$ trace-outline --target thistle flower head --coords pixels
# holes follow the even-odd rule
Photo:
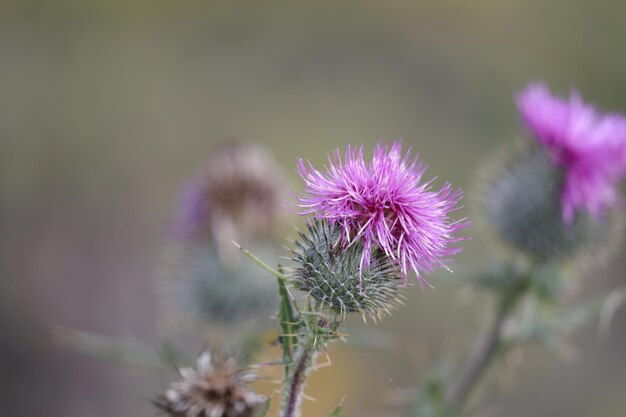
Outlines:
[[[217,357],[209,352],[205,352],[198,358],[197,369],[187,368],[180,368],[179,372],[182,379],[171,384],[168,390],[154,401],[155,405],[168,417],[252,417],[255,412],[264,401],[264,397],[254,392],[249,385],[253,377],[251,373],[239,369],[235,359],[231,357]]]
[[[540,263],[588,258],[595,258],[609,250],[615,234],[620,232],[621,221],[613,209],[599,219],[595,219],[586,211],[577,214],[569,225],[562,221],[562,209],[559,199],[559,192],[564,174],[539,145],[531,142],[505,154],[484,172],[480,187],[481,200],[479,217],[485,225],[492,229],[505,243]]]
[[[560,195],[563,220],[567,223],[571,223],[577,210],[584,209],[597,219],[601,215],[606,207],[612,205],[617,199],[618,193],[616,189],[618,181],[626,174],[626,119],[617,113],[601,114],[591,105],[584,103],[577,92],[571,93],[569,101],[554,97],[543,84],[531,84],[516,99],[523,121],[549,155],[553,162],[564,170],[564,177]]]
[[[378,318],[387,313],[399,303],[399,286],[401,282],[396,265],[379,249],[375,249],[371,255],[369,265],[362,270],[360,267],[363,248],[363,243],[359,242],[344,249],[340,245],[342,231],[338,225],[331,225],[325,221],[314,221],[308,225],[306,232],[300,233],[300,239],[296,241],[293,260],[298,265],[293,272],[293,285],[320,302],[324,307],[341,314],[354,312]]]
[[[372,263],[372,253],[379,249],[398,266],[404,280],[410,268],[414,270],[421,284],[426,281],[422,274],[430,271],[437,266],[444,266],[444,258],[461,250],[450,245],[462,239],[452,235],[467,224],[466,220],[454,221],[450,220],[450,213],[457,208],[462,195],[460,190],[454,191],[448,182],[438,191],[432,190],[432,181],[422,182],[425,166],[410,158],[409,152],[403,155],[400,142],[395,142],[390,146],[378,144],[374,150],[372,159],[368,164],[364,161],[363,148],[348,147],[343,159],[338,148],[329,158],[329,166],[323,171],[316,170],[311,163],[299,160],[298,171],[306,186],[305,194],[299,198],[300,214],[311,215],[316,219],[322,219],[341,228],[341,241],[344,248],[360,240],[363,245],[360,268],[364,272]]]
[[[241,236],[252,237],[266,236],[271,233],[280,214],[281,202],[285,188],[282,174],[271,157],[263,148],[250,144],[230,144],[221,148],[209,159],[203,172],[186,187],[176,225],[176,233],[182,237],[189,239],[194,238],[223,240],[230,247],[232,239],[240,240]]]

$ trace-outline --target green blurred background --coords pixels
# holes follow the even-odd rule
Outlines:
[[[56,347],[49,336],[52,323],[153,343],[159,342],[159,303],[154,278],[183,183],[200,168],[216,144],[232,137],[254,141],[269,147],[299,187],[293,167],[298,156],[322,163],[328,150],[347,145],[403,138],[429,165],[428,173],[470,190],[475,173],[494,153],[521,133],[512,95],[531,80],[544,80],[562,94],[576,85],[587,99],[607,109],[626,111],[626,3],[622,1],[539,0],[513,1],[432,1],[255,2],[180,0],[5,0],[0,7],[0,414],[7,417],[154,416],[149,400],[168,380],[153,372],[95,360]],[[482,298],[466,301],[462,291],[465,275],[489,263],[486,239],[473,227],[452,275],[440,271],[432,277],[436,290],[409,289],[407,305],[381,324],[366,328],[356,319],[348,327],[373,339],[332,348],[333,366],[314,373],[308,392],[319,401],[307,404],[305,417],[326,416],[345,395],[346,416],[400,416],[402,400],[432,363],[451,350],[462,357],[483,318]],[[597,341],[593,325],[576,335],[579,356],[572,363],[539,349],[525,349],[522,364],[494,379],[484,398],[491,416],[624,417],[626,406],[626,312],[620,311],[608,340]],[[611,264],[591,272],[583,284],[585,294],[623,285],[626,259],[619,255]]]

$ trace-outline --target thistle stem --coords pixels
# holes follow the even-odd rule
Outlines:
[[[302,397],[307,376],[309,371],[313,365],[316,354],[314,336],[309,334],[305,343],[297,350],[291,372],[286,377],[285,384],[283,405],[281,413],[281,417],[294,417],[298,416]]]
[[[279,279],[286,282],[290,282],[290,277],[287,276],[275,270],[265,263],[252,253],[248,250],[244,248],[236,242],[234,240],[233,242],[237,247],[239,249],[248,257],[258,265]]]
[[[461,410],[466,402],[479,385],[490,366],[500,355],[504,344],[503,333],[504,325],[526,293],[530,285],[530,280],[524,277],[508,290],[501,293],[501,297],[497,305],[493,321],[484,339],[469,356],[464,370],[456,381],[449,389],[446,396],[448,406],[454,410]]]

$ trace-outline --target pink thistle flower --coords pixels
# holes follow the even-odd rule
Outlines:
[[[617,184],[626,173],[626,119],[618,113],[600,114],[594,107],[583,102],[579,94],[575,91],[571,93],[569,101],[553,96],[544,84],[531,84],[517,96],[517,104],[524,123],[544,148],[554,163],[563,168],[565,177],[560,196],[563,220],[569,224],[573,220],[576,210],[585,209],[596,218],[602,215],[605,208],[615,203],[618,197]]]
[[[432,191],[432,181],[421,183],[426,167],[416,160],[410,161],[410,151],[403,155],[401,141],[388,146],[379,143],[374,150],[372,160],[366,164],[363,155],[363,145],[359,148],[348,146],[343,160],[339,148],[329,158],[329,165],[323,173],[315,169],[310,162],[299,160],[297,170],[305,185],[305,194],[299,198],[300,215],[308,215],[340,225],[343,231],[343,244],[348,245],[361,238],[364,246],[361,262],[361,270],[369,266],[372,251],[378,248],[397,264],[404,280],[409,269],[414,269],[421,286],[424,282],[431,286],[423,276],[423,272],[429,272],[436,266],[445,266],[445,257],[458,253],[460,249],[449,245],[463,239],[452,235],[469,224],[466,220],[452,221],[449,216],[451,212],[459,208],[458,204],[463,195],[461,190],[454,191],[448,182],[438,191]]]

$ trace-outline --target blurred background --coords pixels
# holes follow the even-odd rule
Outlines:
[[[626,112],[626,4],[622,1],[499,1],[405,0],[332,2],[153,0],[6,0],[0,3],[0,411],[2,417],[155,416],[149,400],[170,381],[159,372],[94,359],[55,345],[50,326],[57,324],[155,345],[162,341],[160,290],[157,277],[182,189],[219,143],[235,138],[259,143],[273,152],[296,192],[302,187],[293,170],[299,156],[321,165],[331,148],[403,138],[429,166],[428,175],[449,180],[471,192],[474,175],[495,151],[521,135],[513,95],[530,80],[543,80],[562,95],[577,86],[585,98],[604,108]],[[345,416],[400,416],[402,397],[418,386],[429,366],[451,350],[462,358],[484,318],[481,300],[464,300],[463,278],[489,263],[485,237],[473,227],[452,275],[440,270],[431,279],[437,290],[408,289],[408,304],[382,323],[365,327],[357,317],[347,327],[356,333],[354,343],[337,344],[330,350],[333,366],[313,373],[307,394],[319,399],[306,405],[304,416],[326,416],[345,395]],[[495,416],[623,417],[626,401],[626,311],[620,310],[608,338],[599,342],[592,324],[573,339],[579,351],[574,361],[561,359],[542,349],[525,349],[522,364],[494,379],[484,398]],[[583,282],[583,291],[591,294],[624,285],[625,256],[616,256],[610,264],[592,271]]]

